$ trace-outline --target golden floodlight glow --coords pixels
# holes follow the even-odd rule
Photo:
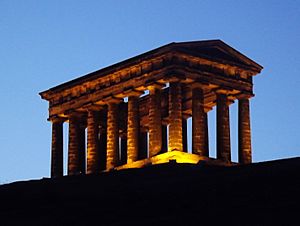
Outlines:
[[[141,168],[146,166],[160,164],[167,163],[171,161],[175,161],[177,163],[182,163],[197,164],[201,162],[205,162],[209,164],[220,165],[234,165],[231,163],[226,163],[222,161],[219,160],[193,154],[179,151],[170,151],[165,153],[157,155],[153,157],[141,160],[136,161],[131,163],[120,166],[115,168],[117,170],[132,168]]]

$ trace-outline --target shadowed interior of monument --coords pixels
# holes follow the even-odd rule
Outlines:
[[[109,170],[143,166],[173,161],[184,163],[196,163],[203,161],[219,164],[231,165],[232,161],[231,153],[230,124],[230,107],[234,102],[238,102],[238,164],[248,164],[252,162],[250,116],[250,98],[254,96],[253,91],[253,77],[262,70],[261,66],[220,40],[191,42],[172,43],[60,85],[40,93],[41,97],[49,102],[49,119],[52,123],[51,177],[59,177],[63,175],[63,124],[68,122],[67,174],[71,175],[99,173],[104,170]],[[209,148],[209,137],[208,114],[212,110],[216,116],[216,158],[212,160]],[[189,139],[191,148],[187,148]],[[187,126],[189,119],[191,127]]]
[[[191,130],[192,128],[192,117],[187,118],[187,135],[186,133],[187,139],[186,148],[184,152],[175,150],[173,151],[167,151],[161,152],[153,157],[149,157],[149,144],[147,141],[147,147],[145,153],[146,158],[138,160],[134,162],[127,164],[127,152],[124,151],[125,148],[127,151],[127,143],[119,136],[119,166],[115,167],[116,170],[131,168],[139,168],[151,165],[166,163],[171,162],[181,163],[198,164],[203,162],[203,164],[224,166],[229,166],[236,165],[238,162],[226,162],[216,159],[216,151],[211,148],[209,151],[208,156],[201,156],[193,153],[191,144],[192,138]],[[68,144],[68,136],[64,136],[66,141],[64,148],[64,156],[67,156]],[[85,144],[84,155],[87,156],[87,129],[85,129]],[[216,143],[214,140],[210,141],[210,147],[215,147]],[[67,124],[64,129],[66,135],[67,135],[68,127]],[[166,131],[166,135],[168,138],[169,130],[168,125]],[[64,158],[64,164],[67,165],[68,158]],[[214,128],[211,128],[211,135],[212,137],[212,132],[216,132]],[[214,116],[215,112],[211,111],[211,116]],[[128,100],[124,99],[124,103],[128,103]],[[147,131],[147,140],[149,140],[149,135]],[[166,139],[167,148],[168,146],[168,140]],[[237,148],[231,147],[236,151],[237,151]],[[146,93],[144,96],[148,95],[150,93]],[[232,154],[238,154],[231,151]],[[67,172],[65,168],[65,175]],[[85,159],[85,165],[87,162]],[[213,118],[209,120],[214,120]],[[100,133],[99,138],[100,140]]]

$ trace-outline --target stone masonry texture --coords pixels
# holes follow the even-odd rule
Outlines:
[[[79,119],[75,116],[71,115],[69,121],[69,138],[68,165],[68,175],[75,175],[80,173],[79,160],[79,134],[80,136],[79,129],[79,123],[80,123]]]
[[[87,136],[87,173],[90,174],[97,173],[99,170],[99,157],[98,148],[99,144],[98,140],[99,128],[99,116],[98,112],[90,110],[88,111],[87,128],[88,131]]]
[[[230,130],[229,113],[229,109],[227,97],[225,94],[217,94],[217,158],[222,160],[225,161],[231,161],[231,156],[230,137]]]
[[[208,158],[208,151],[206,145],[206,125],[207,121],[205,120],[205,116],[206,114],[204,110],[204,98],[202,89],[197,87],[192,90],[192,152],[201,156],[207,156]]]
[[[118,121],[118,115],[117,117],[118,111],[118,105],[115,103],[110,103],[108,104],[107,125],[107,156],[106,169],[108,170],[112,169],[118,165],[119,161],[119,140]]]
[[[182,103],[181,84],[178,82],[172,82],[170,83],[169,96],[169,146],[169,151],[177,150],[178,151],[183,151],[183,147],[182,128]]]
[[[52,123],[52,142],[51,161],[51,177],[62,177],[63,175],[63,121],[59,120],[54,120]]]
[[[149,157],[155,156],[156,155],[161,151],[162,145],[162,137],[161,139],[162,134],[161,113],[161,97],[160,90],[156,88],[150,90],[150,98],[149,119]]]
[[[138,158],[139,138],[139,126],[140,128],[139,119],[139,110],[138,99],[140,99],[136,96],[129,96],[128,101],[128,108],[127,137],[127,163],[131,163],[137,160]]]
[[[239,138],[238,136],[239,142],[239,146],[238,153],[239,163],[246,164],[248,164],[252,162],[251,143],[251,139],[250,118],[250,114],[249,99],[240,99],[238,103],[238,130]]]

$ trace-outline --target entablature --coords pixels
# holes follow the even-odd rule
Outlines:
[[[244,93],[252,95],[253,91],[252,86],[252,76],[258,73],[261,69],[256,63],[251,64],[251,60],[236,52],[226,54],[232,54],[232,57],[224,57],[224,59],[218,57],[214,58],[206,54],[201,53],[202,46],[197,54],[192,47],[194,45],[203,45],[204,41],[186,44],[182,43],[168,45],[133,58],[93,73],[82,77],[40,93],[43,99],[49,100],[49,116],[59,115],[64,113],[73,109],[83,109],[91,103],[101,105],[106,104],[106,100],[110,98],[123,98],[128,96],[133,91],[142,93],[146,90],[148,90],[150,85],[157,83],[163,86],[175,77],[179,78],[182,83],[186,85],[194,82],[207,84],[211,93],[218,89],[232,90],[233,95]],[[214,45],[218,44],[225,49],[229,46],[223,46],[222,42],[217,40],[212,42]],[[238,56],[242,59],[240,61],[231,59],[237,59]],[[178,48],[183,46],[189,48]],[[217,51],[222,51],[216,47]],[[204,44],[209,45],[209,42]]]

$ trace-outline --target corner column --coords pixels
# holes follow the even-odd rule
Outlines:
[[[63,177],[63,124],[63,120],[59,118],[54,118],[56,119],[52,119],[52,136],[51,155],[51,178]]]
[[[169,93],[169,144],[168,151],[173,151],[175,150],[179,151],[183,151],[182,120],[182,106],[181,83],[179,82],[170,82]]]
[[[115,102],[110,102],[108,103],[107,124],[107,148],[106,169],[108,170],[112,169],[118,165],[119,161],[119,138],[118,117],[118,104]]]
[[[238,132],[239,148],[238,153],[239,163],[244,164],[248,164],[252,162],[251,141],[250,117],[250,115],[249,99],[245,98],[243,99],[239,99],[238,106]]]
[[[205,156],[208,157],[208,151],[206,139],[207,139],[206,135],[207,123],[207,116],[204,109],[204,97],[203,90],[199,87],[194,87],[192,90],[192,152],[201,156]]]
[[[230,130],[229,113],[229,109],[227,96],[225,94],[221,94],[217,93],[217,158],[222,160],[225,161],[231,161],[231,155],[230,136]]]
[[[130,95],[128,98],[128,112],[127,133],[127,163],[131,163],[138,160],[139,139],[139,131],[140,127],[139,116],[139,106],[138,102],[139,98],[139,95]]]
[[[159,87],[154,86],[150,86],[149,89],[150,106],[149,107],[149,158],[150,158],[156,155],[161,151],[162,147],[162,132],[161,111],[161,95]]]

